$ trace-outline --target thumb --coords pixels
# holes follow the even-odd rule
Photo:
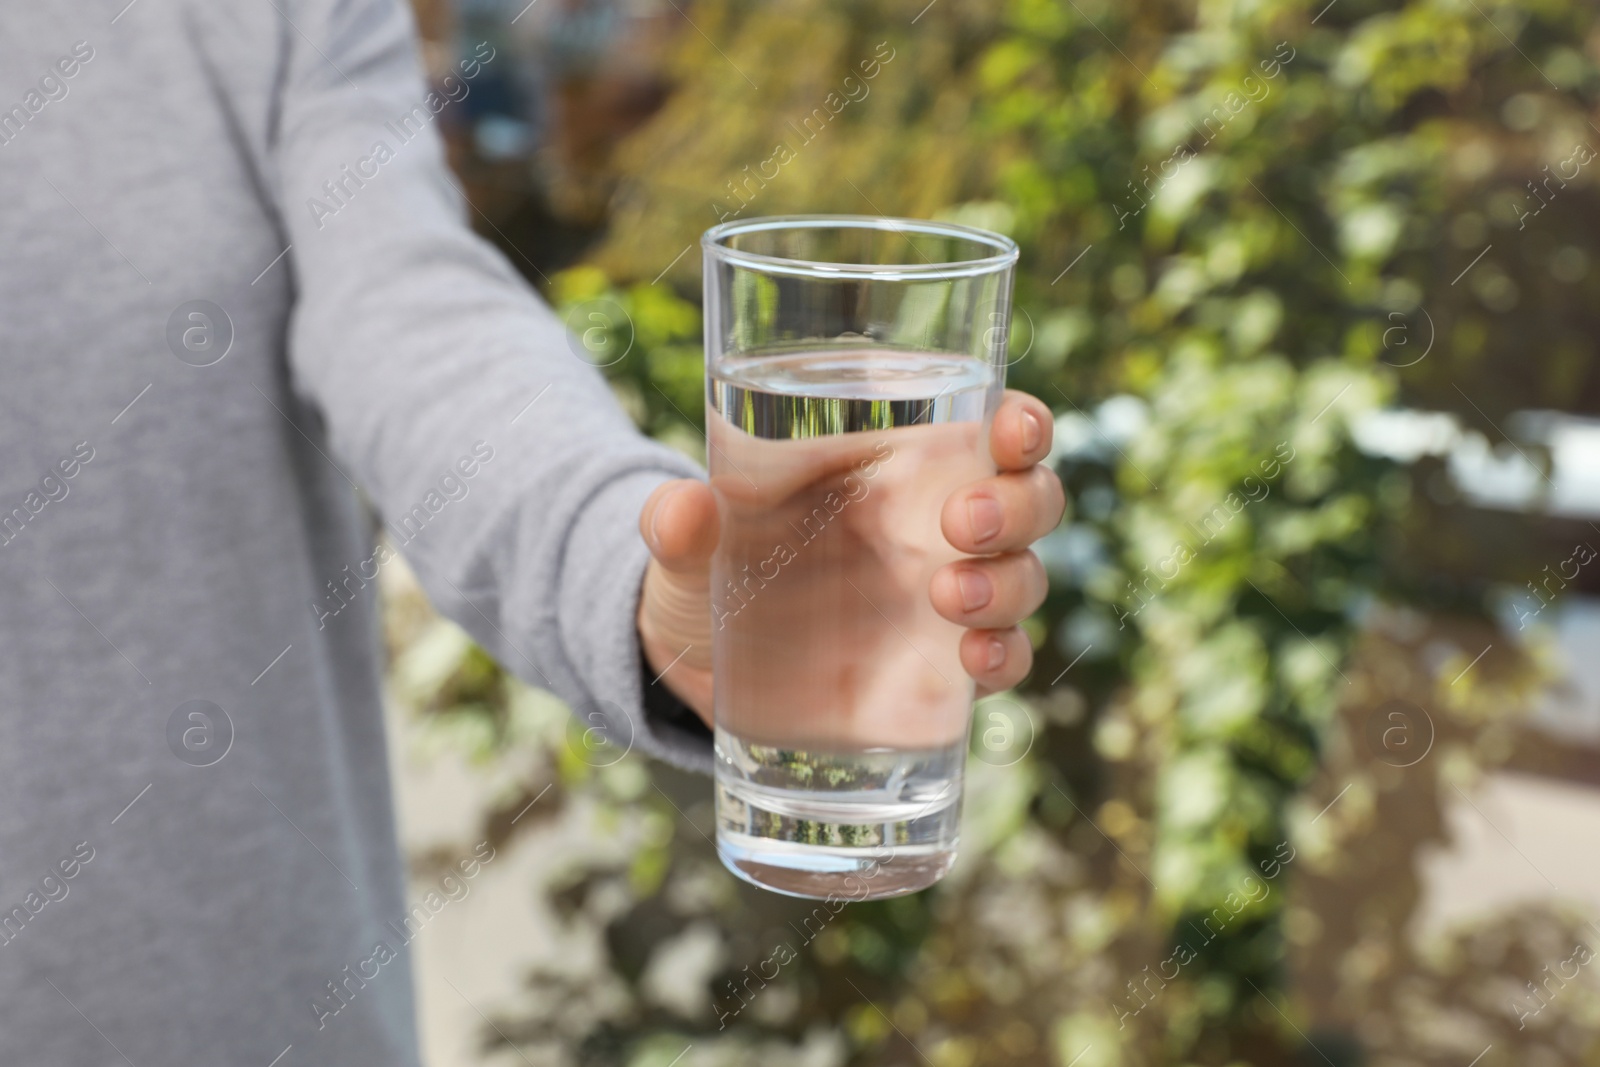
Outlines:
[[[707,569],[719,536],[715,496],[705,483],[690,478],[665,482],[650,495],[641,511],[640,530],[654,558],[662,567],[676,575],[697,576]]]

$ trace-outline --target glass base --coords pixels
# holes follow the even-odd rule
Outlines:
[[[956,859],[954,848],[913,856],[897,853],[883,860],[805,845],[785,847],[785,843],[742,835],[719,833],[717,844],[719,858],[732,873],[743,880],[774,892],[799,898],[856,901],[875,900],[905,895],[925,889],[942,879]]]
[[[800,897],[856,901],[898,896],[924,889],[941,879],[954,861],[958,834],[964,743],[931,750],[804,751],[748,743],[719,728],[716,735],[717,846],[721,860],[737,877],[777,892]]]

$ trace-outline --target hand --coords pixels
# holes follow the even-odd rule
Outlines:
[[[933,574],[928,597],[937,614],[965,628],[959,647],[960,665],[976,680],[980,694],[1007,689],[1022,680],[1032,667],[1032,648],[1017,624],[1038,609],[1048,592],[1045,571],[1029,546],[1056,527],[1065,509],[1064,491],[1055,473],[1039,464],[1050,450],[1054,420],[1046,406],[1034,397],[1008,390],[992,424],[989,447],[999,473],[962,487],[946,498],[940,516],[942,534],[953,550],[973,556],[944,565]],[[639,524],[653,557],[645,577],[637,624],[650,672],[710,724],[712,709],[710,560],[720,532],[716,497],[708,484],[688,479],[664,483],[647,499]]]

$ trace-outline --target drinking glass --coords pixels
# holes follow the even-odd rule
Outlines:
[[[994,473],[987,433],[1003,390],[1015,244],[1004,236],[954,224],[873,217],[798,216],[742,220],[717,226],[703,236],[709,469],[722,524],[712,567],[717,839],[720,858],[738,877],[795,896],[862,900],[914,892],[939,880],[954,861],[974,686],[959,662],[960,627],[936,615],[929,598],[934,571],[960,557],[940,533],[941,506],[955,489]]]

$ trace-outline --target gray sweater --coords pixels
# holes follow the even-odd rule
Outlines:
[[[637,511],[654,485],[695,468],[638,435],[595,370],[574,355],[563,326],[497,253],[471,234],[437,135],[439,105],[420,77],[409,14],[397,0],[29,0],[0,7],[0,725],[0,1065],[415,1065],[407,914],[384,756],[375,601],[381,521],[437,605],[523,678],[551,689],[639,751],[704,766],[705,740],[643,716],[634,616],[646,552],[636,532]],[[500,56],[484,45],[445,86],[457,98]]]

